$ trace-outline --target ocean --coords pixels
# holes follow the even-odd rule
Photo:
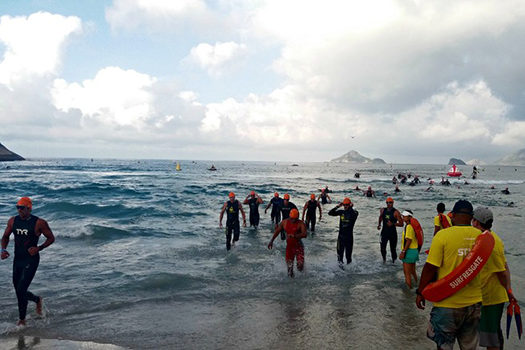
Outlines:
[[[450,187],[438,185],[449,168],[444,165],[363,165],[335,163],[229,162],[214,162],[217,172],[208,171],[212,161],[181,161],[182,172],[175,171],[175,160],[34,159],[22,162],[0,163],[0,221],[3,225],[16,213],[15,204],[20,195],[33,198],[33,214],[47,220],[56,237],[56,242],[41,253],[40,267],[29,290],[44,297],[46,312],[45,318],[36,318],[33,304],[29,305],[28,326],[23,329],[14,327],[18,317],[16,297],[11,281],[13,256],[0,262],[0,274],[5,282],[0,285],[0,349],[74,349],[78,348],[111,349],[120,347],[136,349],[294,349],[435,349],[435,344],[425,337],[431,304],[423,311],[416,308],[414,291],[405,288],[401,262],[383,264],[379,249],[378,216],[387,194],[392,196],[398,209],[411,209],[425,231],[425,250],[430,246],[436,203],[444,202],[448,211],[458,199],[468,199],[476,206],[489,206],[495,214],[494,230],[503,239],[515,294],[521,304],[525,305],[524,223],[525,167],[481,166],[477,180],[453,179]],[[305,239],[305,271],[288,278],[284,258],[285,244],[278,238],[271,251],[266,248],[272,234],[269,215],[264,215],[264,208],[275,191],[290,194],[292,202],[301,208],[310,196],[329,185],[334,203],[323,205],[323,220],[317,223],[316,232]],[[224,229],[219,228],[219,213],[231,190],[241,202],[253,189],[266,201],[260,208],[261,223],[258,229],[241,227],[240,240],[234,249],[226,252]],[[354,229],[353,262],[344,271],[338,268],[335,250],[339,219],[327,216],[328,210],[347,196],[351,198],[360,214]],[[400,172],[418,174],[423,183],[415,186],[401,185],[401,192],[393,193],[392,177]],[[506,349],[523,348],[513,323]],[[370,185],[376,192],[376,198],[366,198],[355,186],[365,189]],[[421,254],[416,271],[420,274],[426,255]],[[473,169],[462,165],[461,170],[468,176]],[[427,192],[429,177],[437,181]],[[510,195],[500,193],[506,186]],[[360,172],[360,179],[354,178],[354,172]],[[8,248],[12,255],[13,241]]]

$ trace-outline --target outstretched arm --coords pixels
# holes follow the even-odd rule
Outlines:
[[[226,209],[227,205],[227,203],[225,202],[221,210],[219,218],[219,227],[222,228],[222,221],[223,215]]]
[[[417,296],[416,299],[416,306],[420,309],[425,309],[425,300],[421,293],[425,287],[435,279],[437,273],[438,267],[429,263],[425,263],[425,264],[421,273],[419,286],[416,291]]]
[[[1,242],[1,258],[2,260],[8,258],[10,254],[8,252],[6,249],[8,245],[9,241],[10,234],[12,233],[14,219],[13,217],[8,220],[7,226],[2,237]]]
[[[268,249],[272,249],[273,247],[273,242],[275,239],[280,233],[283,229],[283,221],[285,221],[286,220],[282,220],[277,226],[273,235],[268,245]]]
[[[37,247],[30,247],[28,250],[29,254],[33,256],[37,254],[40,251],[46,248],[55,242],[55,238],[46,220],[40,219],[39,218],[36,224],[35,230],[38,234],[42,234],[46,237],[46,241],[44,243]]]
[[[246,216],[243,208],[241,203],[239,201],[239,209],[242,215],[243,219],[243,226],[246,227]]]

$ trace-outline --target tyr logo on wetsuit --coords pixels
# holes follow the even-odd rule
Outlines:
[[[12,233],[14,233],[15,239],[15,260],[23,260],[32,259],[33,257],[29,254],[28,249],[32,247],[37,247],[39,238],[35,233],[35,228],[38,217],[32,215],[26,220],[22,220],[19,215],[14,218]]]

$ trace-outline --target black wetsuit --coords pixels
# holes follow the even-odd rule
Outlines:
[[[28,300],[38,303],[40,297],[35,295],[28,291],[28,289],[36,273],[39,263],[40,258],[38,253],[32,257],[27,250],[32,247],[37,247],[39,238],[35,233],[35,228],[38,217],[32,215],[26,220],[22,220],[19,215],[14,218],[13,228],[12,232],[15,238],[15,253],[13,263],[13,283],[16,293],[18,301],[19,317],[20,320],[25,320],[27,310]]]
[[[384,208],[382,215],[382,226],[381,235],[380,248],[383,260],[386,261],[386,248],[388,241],[390,244],[390,248],[392,260],[394,263],[397,258],[397,254],[396,250],[397,244],[397,233],[395,224],[397,223],[397,219],[394,214],[396,209],[392,207],[391,209]],[[393,226],[388,226],[386,222],[391,222]]]
[[[284,200],[283,200],[281,209],[282,219],[283,220],[289,218],[290,212],[293,209],[297,209],[296,205],[290,201],[289,200],[287,206],[284,202]],[[286,235],[284,231],[281,231],[281,239],[284,240],[286,239]]]
[[[353,243],[353,229],[359,213],[351,207],[347,210],[337,210],[337,207],[335,207],[329,211],[328,215],[333,216],[340,216],[339,227],[339,231],[337,243],[337,251],[338,261],[342,263],[343,261],[343,255],[346,251],[346,256],[347,264],[351,263],[352,259]]]
[[[239,214],[239,210],[240,204],[238,200],[236,200],[232,203],[231,201],[227,201],[227,205],[226,212],[227,216],[226,227],[226,247],[228,251],[231,247],[232,235],[233,230],[233,243],[239,240],[240,231]]]
[[[272,205],[271,218],[272,222],[275,222],[276,225],[280,223],[281,219],[281,209],[283,205],[283,199],[279,197],[273,197],[270,201],[271,207]]]
[[[316,217],[316,209],[318,205],[318,201],[314,199],[315,200],[309,200],[307,203],[306,219],[305,224],[308,229],[310,225],[311,227],[311,231],[315,231]]]
[[[321,197],[321,203],[323,204],[327,204],[328,202],[327,194],[324,192],[323,192],[320,197]]]
[[[248,204],[250,208],[250,216],[249,214],[250,226],[258,227],[259,223],[259,219],[260,219],[258,208],[260,204],[257,197],[253,197],[253,198],[248,199]]]
[[[365,192],[365,196],[368,197],[373,197],[374,194],[373,190],[368,190]]]

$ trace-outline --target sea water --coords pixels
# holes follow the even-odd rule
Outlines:
[[[438,185],[449,167],[439,165],[369,165],[313,163],[216,162],[217,171],[207,171],[212,162],[181,160],[182,171],[175,171],[175,161],[141,160],[40,159],[22,162],[0,163],[0,222],[4,225],[16,212],[15,205],[19,196],[30,196],[34,203],[33,214],[47,220],[56,237],[56,242],[41,253],[40,267],[29,290],[44,297],[47,316],[36,318],[33,303],[29,305],[28,326],[21,330],[14,327],[18,317],[16,297],[11,282],[13,256],[0,262],[0,348],[19,348],[21,338],[25,346],[39,340],[39,349],[57,347],[38,339],[64,339],[117,345],[137,349],[265,349],[270,348],[351,349],[434,349],[435,345],[425,337],[431,304],[423,311],[416,308],[414,291],[405,287],[401,262],[383,264],[379,250],[378,216],[387,194],[392,196],[398,209],[411,209],[425,231],[424,251],[430,245],[437,202],[444,202],[449,211],[457,199],[468,199],[476,206],[489,206],[495,214],[494,229],[504,241],[515,296],[525,306],[524,223],[525,167],[482,166],[477,180],[453,179],[450,187]],[[272,234],[269,216],[263,211],[274,192],[289,193],[292,201],[301,209],[310,196],[327,185],[334,203],[323,205],[323,220],[318,222],[316,231],[305,239],[305,271],[288,278],[284,258],[285,244],[278,237],[271,251],[266,248]],[[234,249],[226,252],[224,229],[219,229],[219,213],[230,191],[236,192],[238,200],[243,200],[254,189],[265,201],[260,207],[261,221],[258,229],[241,227],[240,240]],[[354,230],[353,262],[343,270],[338,268],[335,250],[339,220],[326,214],[346,196],[351,198],[359,215]],[[400,185],[401,192],[395,194],[391,178],[401,172],[418,174],[423,183],[415,186]],[[505,348],[511,349],[520,347],[514,323]],[[376,198],[366,198],[355,186],[364,190],[370,185],[376,193]],[[422,252],[416,269],[419,275],[426,257]],[[461,169],[468,176],[473,169],[465,165]],[[429,178],[437,182],[427,191]],[[500,193],[507,186],[511,195]],[[8,248],[12,255],[12,240]]]

